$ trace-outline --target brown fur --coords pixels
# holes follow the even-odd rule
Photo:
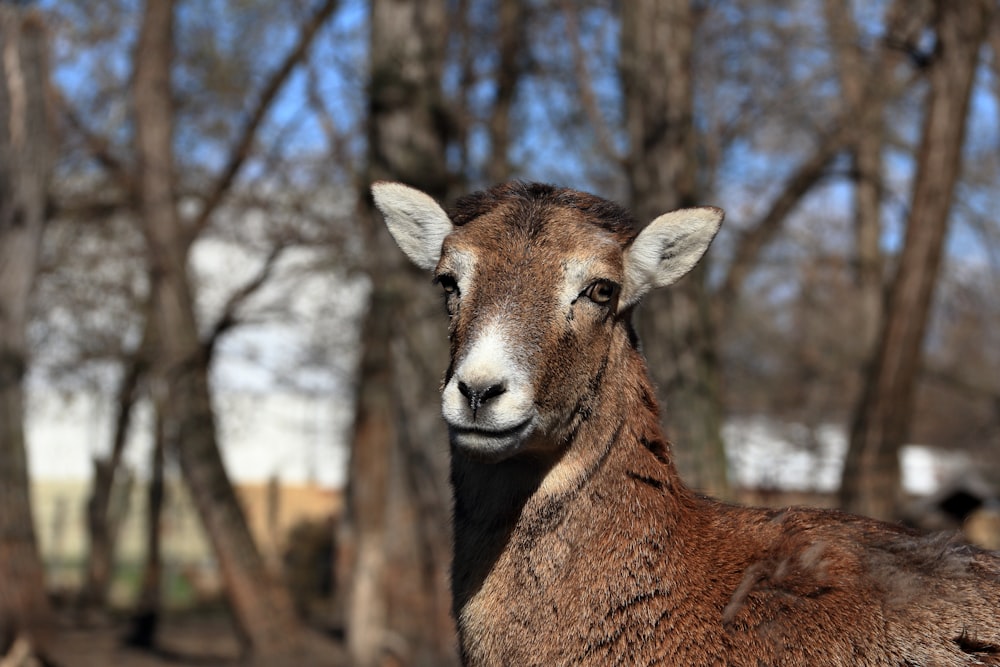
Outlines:
[[[499,462],[478,461],[453,446],[452,476],[455,495],[454,606],[466,665],[924,665],[1000,665],[1000,557],[939,537],[924,537],[901,528],[844,513],[800,508],[777,511],[729,506],[691,493],[679,478],[660,428],[652,386],[626,313],[575,300],[568,313],[556,308],[555,286],[569,258],[590,259],[605,278],[622,281],[622,252],[634,236],[630,216],[618,207],[586,194],[537,185],[508,184],[460,201],[452,218],[458,227],[447,239],[439,271],[447,269],[449,249],[475,252],[477,262],[471,290],[450,303],[453,365],[478,323],[503,304],[516,320],[519,349],[530,357],[537,403],[544,414],[557,416],[543,432],[534,432],[527,450]]]

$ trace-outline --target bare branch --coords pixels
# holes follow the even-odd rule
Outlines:
[[[104,223],[109,218],[124,212],[130,212],[134,210],[134,203],[125,198],[112,197],[106,200],[96,198],[89,200],[81,197],[71,198],[54,198],[49,201],[48,217],[50,220],[58,218],[66,218],[82,223]]]
[[[475,63],[474,50],[480,47],[471,22],[469,0],[458,0],[449,10],[450,15],[449,20],[450,29],[456,36],[459,50],[458,57],[459,68],[458,91],[450,106],[452,110],[451,118],[454,130],[454,142],[458,155],[458,173],[466,174],[470,172],[468,139],[470,128],[473,124],[472,112],[470,108],[470,92],[473,88],[475,77]],[[504,8],[501,2],[499,24],[503,24]],[[503,83],[498,81],[498,88],[503,88]]]
[[[953,389],[975,397],[984,397],[1000,402],[1000,385],[985,383],[970,378],[967,374],[955,372],[942,366],[924,363],[921,369],[921,374],[924,379],[945,385]]]
[[[62,113],[68,124],[79,134],[94,160],[106,170],[130,200],[134,200],[137,185],[132,174],[134,170],[115,154],[107,138],[92,131],[86,124],[71,105],[58,90],[53,89],[52,95],[54,103],[58,111]]]
[[[987,42],[992,55],[991,62],[991,66],[995,80],[1000,80],[1000,15],[994,19],[987,38]],[[994,84],[994,95],[1000,102],[1000,85]],[[1000,123],[1000,114],[996,120]]]
[[[306,91],[308,104],[317,117],[324,135],[326,139],[331,158],[341,164],[348,164],[349,151],[347,139],[344,133],[338,131],[333,118],[333,114],[319,90],[318,81],[318,75],[314,67],[307,67]]]
[[[219,338],[239,323],[238,311],[270,278],[278,261],[284,252],[289,246],[285,243],[279,242],[274,245],[255,276],[231,294],[224,307],[221,315],[213,327],[211,332],[203,342],[207,357],[211,359]]]
[[[856,141],[861,125],[858,120],[875,101],[893,93],[896,88],[886,86],[887,74],[899,58],[893,46],[900,41],[909,42],[929,18],[928,12],[905,12],[907,2],[896,0],[887,12],[887,30],[883,44],[858,89],[861,91],[856,102],[847,101],[812,154],[802,162],[763,216],[744,233],[738,242],[733,260],[717,291],[716,314],[722,316],[729,311],[728,307],[735,299],[746,277],[752,269],[764,248],[778,232],[789,214],[801,200],[824,175],[827,167],[833,158]],[[913,77],[899,85],[902,90],[912,81]]]
[[[219,177],[205,198],[200,213],[189,229],[187,241],[189,246],[207,225],[216,209],[227,194],[240,170],[248,158],[259,127],[269,111],[278,94],[296,67],[305,57],[318,31],[339,5],[339,0],[324,0],[321,6],[303,26],[297,44],[287,55],[282,63],[273,73],[261,92],[258,102],[247,117],[239,135],[233,146],[228,160]]]
[[[852,134],[850,126],[842,125],[822,140],[811,156],[804,161],[786,183],[784,188],[761,218],[744,232],[737,243],[736,250],[727,272],[717,291],[719,307],[725,312],[736,297],[746,277],[754,267],[764,248],[780,230],[785,220],[802,199],[824,175],[827,166],[836,155],[848,145]]]
[[[578,11],[570,0],[561,0],[560,5],[564,18],[568,39],[572,49],[574,70],[580,92],[581,105],[594,131],[601,153],[608,159],[618,164],[624,164],[625,156],[616,149],[609,130],[609,125],[600,109],[589,69],[586,62],[586,55],[581,40],[578,19]]]

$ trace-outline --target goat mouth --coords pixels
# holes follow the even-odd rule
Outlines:
[[[501,460],[515,453],[530,433],[533,426],[533,419],[530,417],[507,429],[497,430],[449,425],[449,429],[452,443],[466,452],[480,458],[496,460]]]

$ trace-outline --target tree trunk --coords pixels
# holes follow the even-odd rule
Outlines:
[[[339,542],[343,547],[339,576],[345,600],[348,650],[353,664],[362,667],[385,664],[440,665],[458,664],[447,577],[450,552],[450,493],[447,481],[447,436],[441,420],[438,396],[429,389],[438,383],[437,373],[448,361],[440,303],[426,287],[427,278],[410,267],[391,240],[379,215],[367,203],[360,215],[364,223],[372,291],[361,339],[363,345],[344,521]],[[376,0],[371,5],[371,65],[368,173],[360,199],[369,203],[368,184],[379,179],[402,180],[439,198],[446,198],[451,183],[445,157],[449,124],[440,90],[446,34],[444,1]]]
[[[499,59],[496,74],[496,91],[488,124],[491,152],[486,167],[487,179],[493,183],[508,181],[511,177],[512,167],[509,157],[511,112],[515,99],[517,86],[525,66],[526,57],[523,40],[526,29],[526,9],[524,0],[500,0],[497,19]]]
[[[156,636],[161,608],[161,588],[162,570],[161,547],[161,519],[165,496],[164,472],[167,428],[164,417],[167,411],[165,392],[161,386],[154,394],[155,423],[151,473],[147,492],[146,535],[146,556],[136,606],[131,619],[131,628],[126,640],[129,645],[151,650],[156,644]]]
[[[847,509],[885,519],[894,518],[901,493],[899,451],[909,434],[926,325],[944,248],[952,198],[959,171],[971,91],[981,45],[991,21],[995,3],[985,0],[956,3],[940,0],[936,5],[935,26],[938,46],[929,72],[930,85],[907,229],[898,269],[888,295],[887,310],[877,347],[852,424],[849,450],[842,483],[841,502]]]
[[[28,302],[36,271],[45,216],[46,199],[54,152],[47,95],[48,69],[45,27],[38,14],[4,3],[0,5],[0,189],[0,655],[4,654],[19,635],[26,638],[35,653],[42,652],[53,620],[44,585],[44,572],[33,524],[23,423],[24,409],[23,379],[28,365],[27,332]]]
[[[149,339],[151,332],[148,311],[143,340],[138,349],[130,355],[125,365],[125,372],[118,390],[117,410],[112,439],[111,454],[105,458],[95,458],[93,489],[87,503],[87,531],[90,542],[85,578],[80,597],[82,610],[87,614],[105,610],[113,567],[113,556],[119,517],[112,516],[111,508],[115,481],[124,452],[132,417],[133,409],[139,393],[139,385],[147,366]]]
[[[622,4],[621,66],[627,129],[631,147],[627,167],[633,209],[643,224],[672,209],[700,204],[693,118],[692,53],[696,19],[689,0],[639,0]],[[678,446],[674,453],[686,481],[701,490],[723,497],[729,494],[724,446],[721,435],[721,400],[715,338],[705,281],[708,272],[704,262],[673,288],[651,294],[639,310],[637,324],[663,408],[667,431]]]
[[[902,88],[893,68],[902,58],[902,53],[893,46],[884,45],[872,58],[866,59],[860,44],[860,37],[849,6],[839,0],[825,0],[824,7],[842,94],[855,122],[849,149],[853,164],[855,253],[854,264],[854,277],[857,293],[862,359],[866,365],[874,353],[883,313],[883,264],[881,250],[882,154],[886,131],[885,113],[890,102]],[[926,8],[918,4],[896,0],[887,9],[884,22],[887,42],[907,43],[914,31],[926,23]]]
[[[168,399],[167,422],[170,440],[177,443],[178,459],[193,500],[211,542],[225,586],[227,597],[243,642],[259,661],[274,661],[297,648],[301,632],[290,597],[264,566],[220,456],[208,382],[208,355],[199,338],[194,311],[194,299],[188,277],[186,231],[181,227],[174,198],[173,117],[170,80],[172,55],[174,2],[170,0],[147,0],[135,56],[134,99],[141,215],[148,246],[154,304],[153,317],[157,332],[157,358],[163,369]]]

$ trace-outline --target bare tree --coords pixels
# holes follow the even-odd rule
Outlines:
[[[855,219],[857,263],[855,272],[863,318],[864,349],[870,350],[874,343],[882,308],[882,275],[880,241],[881,223],[880,207],[881,203],[882,152],[884,140],[884,118],[887,96],[865,98],[866,72],[870,66],[862,52],[857,28],[847,6],[834,0],[825,0],[824,5],[840,86],[849,108],[861,110],[860,130],[852,151],[855,198]]]
[[[924,335],[943,252],[955,185],[958,179],[972,87],[980,51],[995,8],[993,2],[979,0],[961,3],[936,2],[934,24],[937,43],[928,72],[929,89],[905,240],[894,279],[888,295],[887,310],[878,341],[878,346],[854,414],[848,455],[842,480],[841,501],[847,509],[881,518],[893,518],[900,495],[899,450],[906,441],[912,419]]]
[[[690,0],[645,1],[622,3],[621,72],[631,153],[626,165],[633,207],[640,219],[647,222],[666,211],[701,203],[696,155],[692,58],[697,17]],[[728,495],[726,464],[721,433],[721,403],[712,319],[707,299],[704,263],[670,292],[656,295],[645,305],[639,316],[639,332],[644,339],[670,341],[648,351],[650,368],[660,388],[661,400],[669,405],[671,437],[682,444],[677,455],[684,474],[692,485],[718,496]]]
[[[230,115],[232,130],[224,164],[218,173],[198,174],[196,196],[202,204],[190,219],[182,219],[176,212],[178,253],[186,264],[192,245],[201,237],[222,207],[228,203],[240,172],[258,154],[255,145],[270,110],[298,64],[304,61],[315,38],[339,4],[336,0],[320,0],[293,34],[295,38],[289,50],[263,80],[253,99],[247,104],[248,95],[226,103],[239,106],[242,113]],[[109,509],[111,491],[122,456],[133,406],[145,388],[145,379],[150,353],[148,341],[162,323],[143,311],[137,324],[144,340],[129,353],[121,355],[123,374],[117,402],[118,410],[110,456],[96,461],[98,471],[88,513],[92,544],[84,600],[92,606],[102,606],[110,573],[114,534]],[[110,186],[101,192],[121,192],[112,200],[110,210],[102,206],[100,195],[91,195],[93,205],[88,206],[85,198],[64,200],[63,215],[105,215],[116,212],[131,213],[139,199],[140,182],[128,156],[135,147],[119,143],[113,128],[104,135],[92,128],[86,117],[66,99],[60,101],[63,113],[73,137],[88,157],[101,167]],[[205,368],[209,366],[217,341],[241,322],[240,308],[272,277],[274,266],[292,239],[280,237],[270,249],[259,273],[229,296],[217,321],[199,343],[204,348],[198,362]],[[172,90],[170,104],[184,109],[191,108],[190,93],[184,90],[185,99]],[[173,183],[173,192],[183,191],[190,200],[192,195],[190,183]],[[109,95],[122,94],[111,83]],[[208,97],[204,91],[196,91],[199,99]],[[212,93],[221,98],[226,94],[213,89]],[[192,173],[197,169],[182,169],[180,173]],[[224,479],[224,470],[213,481]],[[183,117],[184,122],[191,122],[191,115]],[[240,511],[234,504],[230,511]]]
[[[908,81],[896,75],[893,66],[899,64],[911,49],[916,31],[922,28],[930,18],[930,2],[891,3],[886,14],[887,37],[874,57],[865,57],[858,29],[847,4],[826,0],[824,5],[833,54],[837,64],[837,76],[847,109],[856,109],[853,140],[848,146],[852,162],[851,176],[854,186],[855,259],[853,269],[859,307],[864,363],[868,362],[873,353],[883,313],[884,274],[881,247],[881,209],[884,193],[882,155],[887,141],[886,111]]]
[[[174,4],[172,0],[150,0],[146,3],[135,58],[134,93],[140,211],[149,250],[148,260],[152,271],[153,319],[158,332],[157,356],[166,382],[167,401],[166,428],[174,430],[178,458],[194,502],[213,547],[242,640],[263,661],[297,650],[301,632],[289,595],[268,571],[254,542],[219,453],[208,382],[208,354],[199,336],[194,310],[194,298],[187,271],[189,231],[181,226],[176,204],[173,136],[174,124],[170,82],[173,51]]]
[[[24,413],[23,379],[28,366],[27,331],[28,304],[36,270],[46,212],[46,203],[55,147],[50,125],[51,113],[47,96],[48,68],[46,30],[40,14],[0,2],[0,193],[0,654],[4,654],[20,635],[30,642],[35,653],[43,652],[53,618],[45,592],[44,572],[33,524],[23,423]]]
[[[447,357],[446,341],[439,333],[440,304],[420,289],[422,280],[400,256],[370,202],[367,185],[379,179],[402,180],[444,200],[452,185],[445,157],[451,130],[441,87],[447,35],[445,1],[374,0],[371,5],[368,172],[362,180],[361,217],[372,291],[363,327],[355,422],[349,466],[346,509],[339,542],[344,548],[338,578],[345,589],[348,650],[354,665],[368,667],[392,660],[412,665],[445,665],[458,663],[447,581],[450,548],[446,437],[434,397],[416,388],[434,386],[435,370]]]
[[[156,636],[160,618],[162,593],[161,589],[162,569],[161,536],[161,517],[166,495],[166,486],[164,480],[165,458],[168,437],[166,421],[163,417],[167,414],[165,384],[154,380],[153,399],[155,424],[154,428],[151,473],[147,493],[146,532],[146,551],[137,603],[132,615],[130,632],[125,640],[131,645],[148,649],[156,646]]]
[[[528,18],[528,8],[524,0],[499,0],[497,36],[499,55],[495,76],[496,92],[488,124],[491,150],[486,169],[488,181],[495,183],[509,180],[513,171],[509,155],[511,140],[511,115],[519,83],[528,61],[527,45],[523,41]]]
[[[87,502],[87,535],[90,540],[84,582],[81,588],[80,603],[85,612],[91,613],[104,610],[113,570],[113,554],[117,533],[117,522],[111,514],[113,490],[124,452],[132,420],[134,406],[138,399],[152,349],[151,335],[154,330],[147,323],[143,339],[137,347],[125,360],[125,371],[117,392],[116,412],[112,435],[111,452],[107,457],[94,457],[94,479],[90,496]],[[143,317],[148,323],[150,314],[146,312]]]

